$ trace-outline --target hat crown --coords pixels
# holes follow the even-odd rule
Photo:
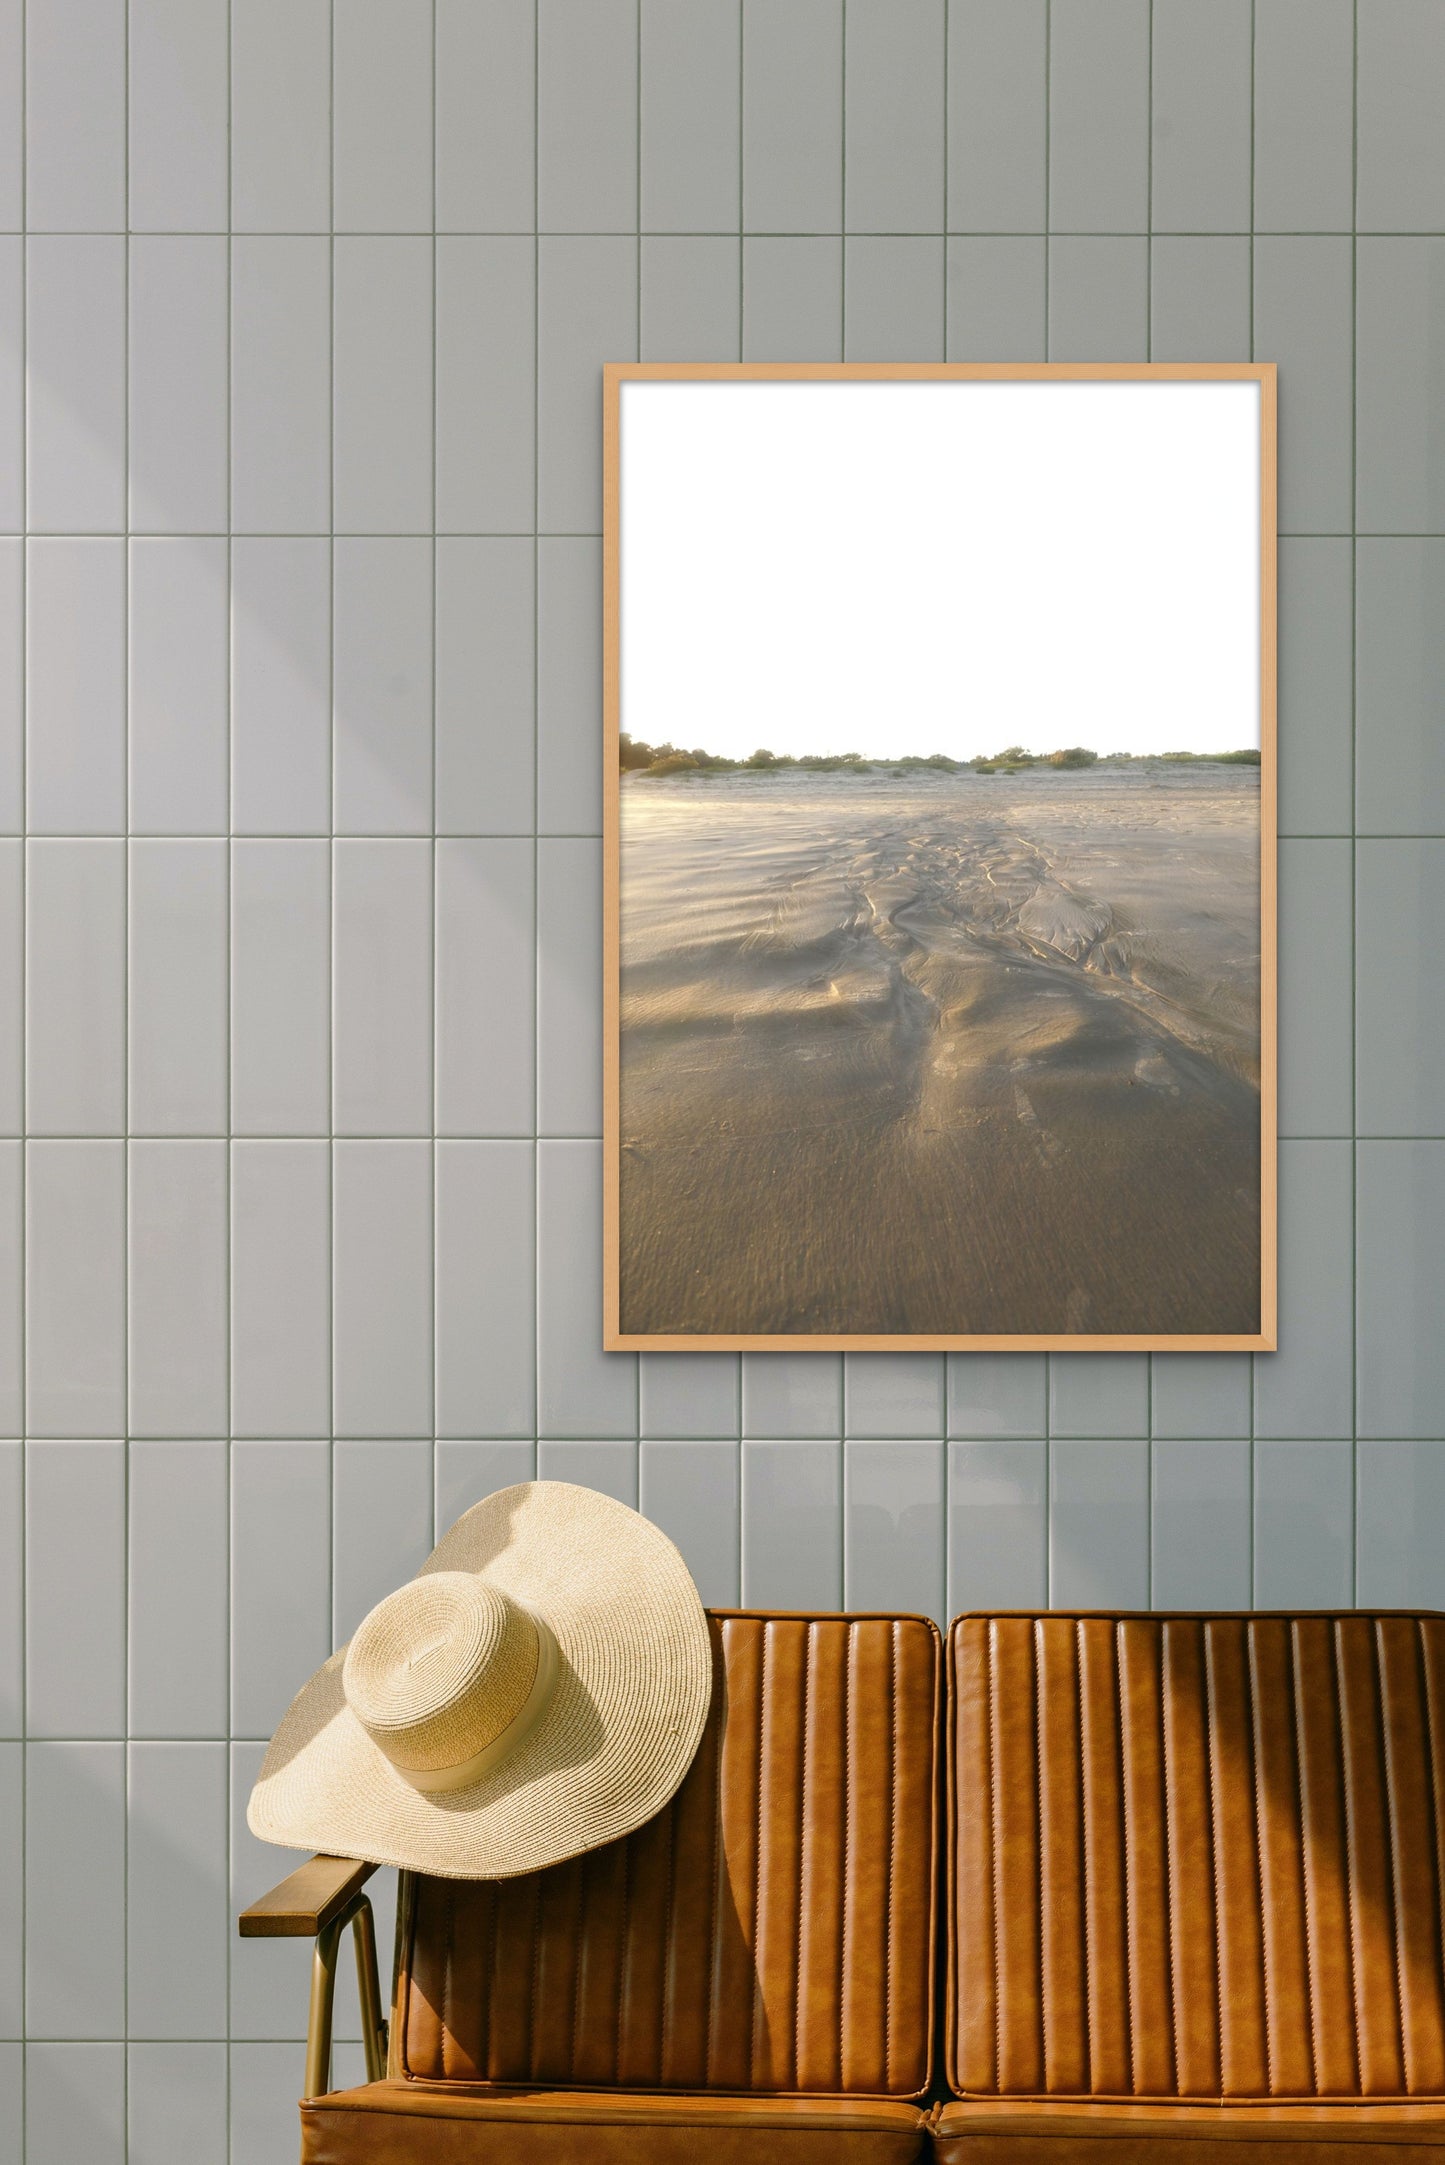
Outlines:
[[[343,1686],[351,1709],[381,1751],[402,1773],[436,1773],[476,1757],[509,1728],[527,1701],[538,1673],[540,1650],[538,1626],[526,1610],[486,1578],[466,1572],[425,1572],[377,1604],[358,1629],[344,1659]]]

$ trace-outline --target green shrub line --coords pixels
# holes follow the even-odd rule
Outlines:
[[[918,769],[950,773],[1012,773],[1032,768],[1074,770],[1101,765],[1110,766],[1208,763],[1259,766],[1260,751],[1248,749],[1219,753],[1172,751],[1156,754],[1110,753],[1104,755],[1077,745],[1037,755],[1016,744],[996,754],[959,761],[941,753],[870,759],[857,752],[820,755],[779,755],[761,748],[740,761],[700,749],[682,750],[669,743],[653,746],[621,733],[619,769],[645,777],[659,777],[688,772],[871,772],[884,767],[897,777]]]

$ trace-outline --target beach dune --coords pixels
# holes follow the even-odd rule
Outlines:
[[[690,775],[625,779],[621,815],[620,1322],[624,1334],[1250,1333],[1260,1328],[1259,773],[1251,767],[1140,766],[1079,772]]]

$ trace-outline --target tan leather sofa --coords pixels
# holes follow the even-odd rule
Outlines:
[[[614,2165],[763,2165],[777,2157],[815,2165],[906,2165],[924,2155],[934,2052],[941,1814],[942,1643],[934,1625],[916,1617],[784,1616],[737,1611],[713,1616],[718,1682],[699,1756],[668,1811],[625,1841],[541,1874],[492,1884],[406,1878],[399,1917],[397,1975],[386,2080],[302,2105],[305,2165],[484,2165],[586,2159]]]
[[[1442,1803],[1445,1799],[1445,1619],[1433,1616],[1093,1616],[1059,1614],[958,1619],[949,1640],[949,1841],[946,2072],[952,2094],[935,2118],[936,2156],[952,2165],[1027,2165],[1107,2158],[1111,2165],[1207,2165],[1225,2142],[1236,2165],[1377,2164],[1423,2146],[1445,2159],[1445,1990],[1442,1986]]]
[[[543,2160],[894,2165],[925,2158],[975,2165],[1218,2165],[1221,2141],[1239,2165],[1397,2165],[1445,2152],[1445,1617],[1393,1615],[1176,1617],[1052,1614],[960,1617],[943,1654],[934,1626],[918,1618],[723,1614],[714,1619],[719,1687],[699,1758],[670,1810],[622,1844],[532,1878],[491,1885],[403,1878],[385,2078],[302,2105],[305,2165],[543,2165]],[[252,1930],[322,1925],[325,1971],[366,1869],[317,1861],[305,1905],[276,1890]]]

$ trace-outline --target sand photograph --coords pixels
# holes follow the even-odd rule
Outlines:
[[[616,1346],[1267,1346],[1273,1342],[1273,855],[1271,371],[609,371],[606,1343]]]

